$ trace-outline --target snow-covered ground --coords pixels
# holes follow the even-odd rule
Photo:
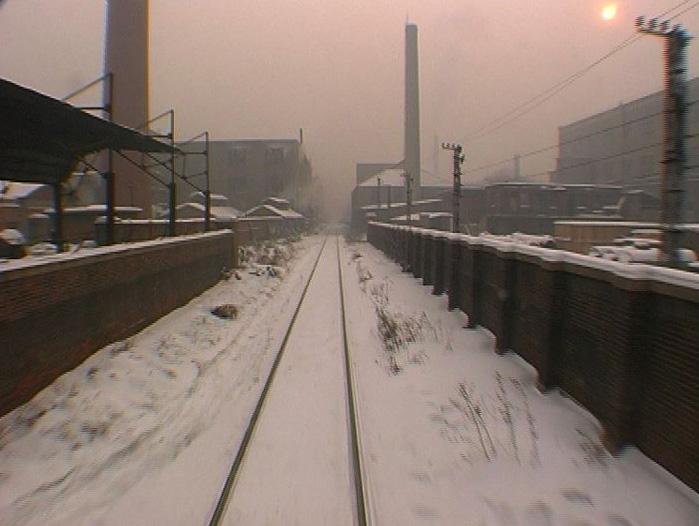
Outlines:
[[[586,411],[558,393],[542,395],[534,388],[534,370],[516,356],[499,357],[493,353],[493,339],[487,331],[464,329],[464,314],[447,311],[445,297],[440,299],[366,243],[343,246],[342,263],[370,509],[374,524],[545,525],[699,525],[699,497],[634,449],[614,459],[599,444],[599,425]],[[190,525],[207,523],[286,327],[323,239],[314,236],[281,251],[291,258],[270,273],[265,266],[243,270],[129,340],[108,346],[0,421],[0,524]],[[307,350],[329,342],[338,328],[334,295],[327,294],[327,308],[314,301],[318,326],[302,329],[296,352],[287,351],[279,371],[305,371],[305,380],[278,383],[287,392],[277,403],[270,391],[269,409],[303,399],[309,372]],[[293,450],[311,459],[319,443],[280,429],[275,445],[274,421],[260,420],[259,433],[272,449],[293,440]],[[296,479],[298,468],[290,462],[278,465],[280,480],[299,480],[295,484],[277,485],[288,492],[278,502],[292,501],[298,484],[314,485],[312,474]],[[235,319],[220,319],[210,309],[225,304],[235,305]],[[320,383],[327,382],[328,366],[314,367]],[[330,271],[317,277],[330,288],[335,277]],[[251,454],[245,469],[266,461]],[[236,517],[235,495],[228,513]]]
[[[478,526],[635,525],[699,525],[699,496],[634,449],[617,458],[608,455],[599,443],[599,423],[585,410],[559,393],[541,395],[535,388],[535,370],[516,355],[499,356],[494,353],[494,339],[486,329],[467,330],[464,314],[448,311],[446,298],[432,296],[431,291],[368,244],[354,244],[347,250],[345,265],[348,290],[350,332],[358,379],[357,391],[373,513],[377,524],[461,524]],[[361,318],[372,310],[383,323]]]

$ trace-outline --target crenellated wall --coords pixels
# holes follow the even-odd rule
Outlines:
[[[484,326],[496,336],[496,352],[515,351],[537,369],[540,389],[560,388],[583,405],[603,424],[605,445],[614,453],[631,443],[695,490],[699,491],[699,300],[699,276],[687,272],[644,265],[630,265],[566,252],[525,246],[489,239],[371,222],[367,240],[427,284],[433,284],[436,295],[448,291],[449,308],[460,308],[469,317],[469,327]]]

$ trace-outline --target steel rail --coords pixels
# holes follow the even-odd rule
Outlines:
[[[280,347],[255,408],[252,414],[242,441],[218,499],[214,512],[209,522],[209,526],[220,526],[231,492],[235,484],[244,457],[256,427],[260,415],[280,362],[285,350],[301,307],[303,303],[327,242],[327,236],[324,240],[309,277],[299,300]]]
[[[366,526],[370,525],[366,493],[366,486],[364,482],[364,474],[362,468],[362,457],[357,410],[357,403],[355,395],[354,377],[349,348],[349,342],[347,332],[342,266],[340,254],[340,240],[337,236],[337,252],[341,307],[342,329],[346,379],[347,383],[347,401],[349,417],[349,427],[352,456],[353,479],[355,488],[355,500],[358,526]]]

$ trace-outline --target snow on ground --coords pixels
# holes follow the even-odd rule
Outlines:
[[[350,338],[355,362],[363,446],[372,511],[377,524],[461,524],[479,526],[502,525],[613,525],[699,525],[699,497],[636,450],[630,450],[620,458],[611,457],[599,444],[600,426],[590,414],[560,393],[541,395],[535,388],[535,370],[516,355],[496,356],[493,336],[484,329],[467,330],[463,313],[448,312],[446,298],[431,296],[431,291],[366,243],[349,245],[343,265],[350,309]]]
[[[0,517],[3,524],[203,524],[209,516],[231,460],[244,431],[285,326],[291,316],[317,251],[317,237],[301,241],[294,251],[287,246],[262,251],[258,259],[278,266],[253,264],[220,283],[185,306],[168,315],[129,340],[107,346],[38,394],[33,400],[0,419]],[[209,310],[222,304],[236,305],[238,313],[235,320],[217,318]],[[286,258],[292,259],[288,269],[284,269]]]
[[[535,371],[516,355],[495,356],[492,337],[486,330],[465,330],[465,315],[447,311],[446,302],[364,242],[345,247],[342,261],[364,457],[373,524],[544,525],[682,526],[699,524],[699,497],[634,449],[615,459],[600,448],[598,423],[591,415],[559,393],[541,395],[534,387]],[[3,525],[177,525],[204,524],[209,517],[283,335],[322,240],[315,237],[302,240],[295,249],[265,250],[264,265],[251,265],[130,339],[106,347],[0,421],[0,520]],[[297,344],[302,350],[323,332],[308,328]],[[229,304],[234,319],[223,319],[210,314],[213,307]],[[312,455],[302,437],[295,437],[299,455]],[[279,467],[279,479],[291,480],[294,468]],[[334,308],[329,302],[327,312],[317,311],[319,324]],[[305,363],[302,353],[299,363],[281,363],[280,370]],[[286,501],[296,488],[290,484]]]

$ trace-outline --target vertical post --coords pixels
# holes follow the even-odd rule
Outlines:
[[[106,207],[107,209],[105,230],[106,238],[106,245],[113,245],[115,242],[115,207],[116,193],[115,176],[113,170],[113,151],[109,149],[108,158],[108,170],[105,175],[106,191]]]
[[[409,271],[411,270],[410,266],[412,250],[412,231],[411,227],[412,223],[412,177],[410,173],[406,172],[404,173],[406,188],[406,224],[407,228],[406,237],[406,253],[404,270]]]
[[[686,88],[685,73],[687,68],[686,63],[685,49],[690,39],[677,27],[665,37],[666,67],[665,77],[666,87],[663,106],[664,151],[662,173],[663,197],[662,216],[663,258],[669,266],[677,268],[682,265],[678,252],[682,234],[678,227],[683,220],[684,198],[684,173],[686,160],[685,147],[686,119]]]
[[[168,235],[172,237],[176,236],[176,206],[177,202],[176,189],[176,184],[174,180],[170,180],[172,181],[168,184],[169,196],[169,214]]]
[[[647,20],[641,16],[636,19],[637,30],[642,33],[663,37],[665,41],[665,91],[663,99],[663,141],[664,145],[662,167],[661,225],[662,229],[662,264],[677,268],[682,265],[679,255],[681,232],[678,225],[683,221],[684,195],[684,175],[686,160],[685,146],[686,134],[686,82],[685,75],[687,70],[685,49],[688,45],[691,38],[679,24],[670,29],[669,21],[660,22],[656,19]]]
[[[63,218],[62,195],[62,186],[60,182],[53,184],[54,211],[53,242],[56,246],[57,252],[63,252],[64,248],[63,243]]]
[[[463,146],[459,144],[449,143],[443,143],[442,148],[453,152],[453,190],[452,213],[452,232],[456,233],[460,232],[460,200],[461,178],[461,166],[465,159],[465,155],[463,153]]]
[[[460,145],[453,151],[453,204],[453,232],[460,232],[460,199],[461,177],[461,154],[462,148]]]
[[[205,133],[205,173],[206,181],[205,204],[205,231],[209,231],[211,227],[211,203],[210,180],[209,168],[210,168],[209,161],[209,133],[207,130]]]
[[[377,217],[379,220],[378,216],[378,213],[381,207],[381,183],[382,181],[380,177],[377,177]]]
[[[172,237],[176,236],[176,215],[177,197],[175,175],[175,159],[174,148],[172,148],[170,156],[170,172],[169,195],[169,226],[168,235]],[[170,142],[171,146],[174,146],[174,136],[175,132],[174,127],[174,111],[171,109],[169,113],[170,117]]]
[[[412,178],[411,174],[407,173],[405,174],[406,182],[406,217],[407,225],[410,229],[412,222]]]
[[[105,176],[106,192],[106,212],[105,238],[106,245],[113,245],[115,242],[115,218],[116,186],[114,170],[114,151],[109,149],[107,159],[107,172]],[[107,76],[108,85],[105,91],[108,98],[106,103],[103,101],[108,117],[109,122],[113,122],[114,76],[110,71]]]

